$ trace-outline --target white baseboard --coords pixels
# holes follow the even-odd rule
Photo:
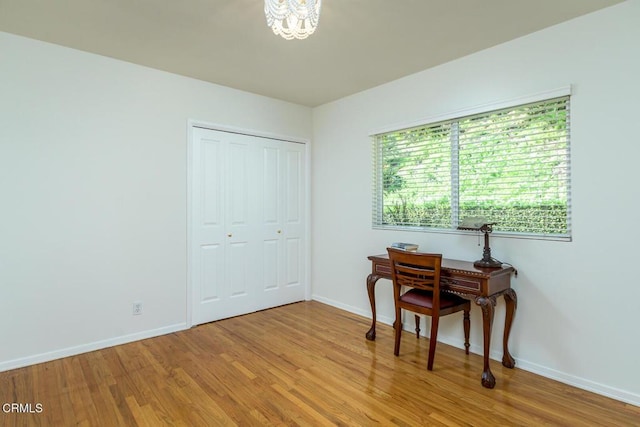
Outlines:
[[[0,372],[19,368],[76,355],[101,349],[159,336],[187,329],[186,323],[180,323],[160,328],[117,337],[72,347],[66,348],[8,361],[0,363]]]
[[[515,358],[517,368],[578,388],[614,399],[619,401],[637,406],[640,406],[640,395],[638,394],[612,387],[583,378],[559,371],[521,359]],[[313,295],[312,299],[343,310],[366,317],[370,318],[371,314],[370,310],[364,310],[329,299]],[[442,339],[438,337],[440,342],[462,349],[464,343],[460,340]],[[377,322],[383,324],[392,325],[394,319],[384,316],[377,315]],[[483,347],[477,344],[472,344],[469,351],[475,354],[482,355]],[[490,354],[490,358],[498,361],[502,361],[502,353],[494,350]]]
[[[316,295],[312,295],[312,300],[320,302],[343,310],[366,317],[370,319],[371,317],[371,310],[363,310],[356,307],[344,304],[340,302],[322,297]],[[377,315],[377,323],[380,323],[388,325],[393,325],[394,318],[378,314]]]
[[[538,375],[588,391],[608,397],[629,404],[640,407],[640,395],[589,380],[559,371],[524,360],[520,359],[516,359],[516,366],[521,369],[534,373]]]

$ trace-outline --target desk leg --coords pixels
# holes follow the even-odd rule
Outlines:
[[[375,285],[377,281],[382,277],[374,274],[370,274],[367,278],[367,290],[372,312],[372,324],[370,329],[366,334],[366,339],[371,341],[375,340],[376,336],[376,314],[375,291]]]
[[[515,361],[509,352],[508,346],[508,342],[511,328],[517,306],[517,294],[512,288],[505,291],[504,295],[506,306],[505,326],[503,340],[503,354],[502,365],[508,368],[515,368]]]
[[[482,385],[487,388],[494,388],[495,384],[495,378],[490,369],[489,361],[490,343],[492,327],[496,302],[496,296],[490,296],[488,297],[479,297],[475,299],[476,304],[480,306],[482,310],[483,318],[484,355],[484,366],[481,381]]]

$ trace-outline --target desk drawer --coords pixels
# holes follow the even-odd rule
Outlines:
[[[386,277],[391,277],[391,269],[390,265],[376,264],[375,265],[375,274]]]
[[[455,291],[465,293],[479,294],[481,290],[481,282],[471,279],[466,278],[464,279],[456,277],[441,277],[441,287],[449,289]]]

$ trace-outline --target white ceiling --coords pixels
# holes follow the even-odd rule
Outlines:
[[[287,41],[273,34],[264,21],[264,0],[0,0],[0,30],[61,45],[308,106],[317,106],[478,51],[622,1],[611,0],[324,0],[317,32],[308,39]]]

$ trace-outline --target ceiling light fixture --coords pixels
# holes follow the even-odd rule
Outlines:
[[[265,13],[268,26],[271,27],[274,33],[288,40],[297,39],[304,39],[315,32],[319,20],[319,16],[322,0],[265,0]]]

